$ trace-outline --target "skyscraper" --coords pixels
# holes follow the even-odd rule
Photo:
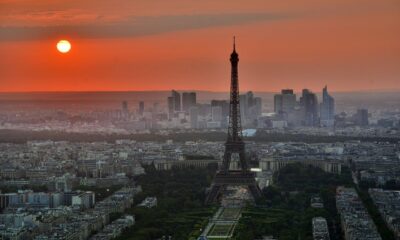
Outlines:
[[[212,121],[215,122],[221,122],[222,120],[222,107],[218,106],[214,106],[213,108],[212,106]]]
[[[318,103],[317,96],[309,90],[307,89],[303,89],[302,93],[302,97],[300,99],[300,104],[303,109],[304,113],[304,120],[303,122],[305,126],[317,126],[319,122],[318,113]]]
[[[188,113],[190,108],[196,105],[196,93],[194,92],[186,92],[182,93],[182,110]]]
[[[144,101],[140,101],[139,104],[138,114],[141,116],[143,116],[144,110]]]
[[[181,111],[181,100],[180,93],[174,90],[171,91],[171,95],[172,96],[168,97],[168,114],[170,119],[173,117],[175,112],[177,112]]]
[[[254,97],[254,92],[250,91],[245,94],[241,94],[240,97],[240,110],[241,118],[244,123],[244,125],[249,125],[246,123],[252,123],[257,117],[261,115],[262,107],[262,101],[260,97]]]
[[[127,101],[123,101],[122,104],[122,116],[125,120],[129,115],[128,105]]]
[[[246,125],[246,120],[248,108],[248,95],[246,94],[241,94],[240,96],[239,94],[240,106],[240,114],[242,122],[242,124]]]
[[[221,107],[222,111],[222,115],[221,126],[226,127],[229,114],[229,102],[225,100],[212,100],[211,103],[211,107]]]
[[[330,127],[334,126],[335,109],[335,105],[334,98],[328,94],[327,86],[323,87],[322,102],[320,105],[320,118],[321,126],[326,127]]]
[[[174,115],[175,104],[174,97],[171,96],[167,98],[168,108],[168,118],[171,119]]]
[[[198,121],[199,109],[196,107],[191,107],[189,110],[190,124],[192,129],[193,128],[198,128],[199,126]]]
[[[286,115],[293,111],[296,105],[296,96],[293,91],[292,89],[283,89],[282,91],[281,89],[281,94],[278,94],[274,95],[274,109],[275,113],[279,114]]]
[[[262,98],[260,97],[255,97],[254,100],[254,107],[256,116],[258,117],[262,115]]]
[[[357,125],[362,126],[367,126],[369,124],[368,113],[368,109],[358,109],[356,114],[355,117],[355,121]]]
[[[180,93],[174,90],[172,90],[171,95],[173,97],[174,101],[174,111],[181,111],[181,98]]]

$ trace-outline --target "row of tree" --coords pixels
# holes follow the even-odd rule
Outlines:
[[[263,190],[264,199],[260,203],[257,208],[251,207],[246,208],[241,219],[235,235],[235,239],[248,240],[263,237],[261,236],[271,235],[279,239],[287,239],[291,240],[304,239],[313,239],[312,232],[312,218],[319,216],[327,218],[331,239],[342,239],[340,227],[340,220],[336,210],[335,197],[336,187],[340,185],[351,186],[352,182],[350,170],[344,167],[342,174],[338,175],[325,172],[318,168],[299,164],[289,164],[274,175],[274,185],[268,187]],[[310,205],[310,199],[315,196],[318,196],[322,198],[324,205],[324,209],[312,208]]]
[[[155,141],[164,142],[170,139],[179,142],[202,140],[207,141],[226,141],[226,131],[202,132],[189,132],[173,133],[166,135],[158,134],[155,130],[153,133],[137,134],[116,134],[94,133],[68,133],[61,131],[36,131],[14,130],[6,130],[2,129],[0,132],[0,142],[15,143],[26,143],[27,141],[38,140],[70,141],[73,142],[85,142],[104,141],[113,142],[119,139],[129,139],[139,141]],[[302,134],[271,133],[261,130],[254,136],[244,138],[248,141],[265,142],[290,142],[323,143],[350,141],[350,140],[366,142],[387,142],[396,143],[400,141],[400,137],[373,137],[351,136],[321,136]]]
[[[136,224],[121,236],[119,239],[125,239],[146,240],[159,239],[163,237],[171,237],[171,240],[190,239],[196,239],[199,235],[211,216],[217,208],[204,205],[205,195],[205,190],[210,184],[215,171],[213,168],[205,169],[196,169],[192,168],[186,169],[174,169],[166,171],[157,171],[153,166],[146,167],[146,175],[139,176],[136,180],[138,185],[142,186],[143,191],[135,196],[134,200],[137,205],[147,197],[157,197],[158,201],[158,206],[154,208],[134,207],[126,212],[136,216]]]

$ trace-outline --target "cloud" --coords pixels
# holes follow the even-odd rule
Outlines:
[[[72,25],[81,25],[97,23],[102,22],[108,22],[110,23],[118,21],[122,21],[124,17],[120,15],[112,14],[103,15],[92,11],[85,11],[81,9],[68,9],[66,10],[57,10],[35,11],[24,11],[16,13],[15,12],[6,14],[0,15],[0,22],[3,27],[26,27],[49,26]]]
[[[314,3],[307,8],[291,7],[271,7],[263,2],[253,6],[251,10],[242,13],[241,9],[217,10],[203,9],[201,14],[193,14],[191,10],[186,9],[183,14],[176,12],[176,7],[172,12],[170,4],[162,5],[161,10],[156,13],[149,13],[150,7],[134,4],[128,4],[132,1],[120,0],[126,4],[118,5],[117,11],[108,3],[99,9],[92,9],[85,5],[80,7],[83,3],[87,4],[90,0],[70,5],[72,1],[65,2],[61,5],[57,4],[44,10],[42,5],[30,8],[24,7],[24,12],[16,6],[14,0],[9,0],[10,4],[6,10],[0,10],[0,41],[41,40],[58,38],[62,36],[78,38],[119,38],[151,35],[170,32],[215,27],[231,26],[266,21],[273,21],[305,18],[314,18],[335,17],[339,19],[348,16],[371,14],[398,14],[400,9],[397,0],[386,0],[382,3],[371,0],[356,0],[350,1],[342,0],[335,3],[315,4],[315,1],[308,1],[308,4]],[[158,15],[164,11],[169,15]],[[131,10],[132,7],[137,7],[136,11]],[[35,0],[34,4],[43,3]],[[272,9],[265,10],[266,5]],[[11,7],[19,10],[13,11]],[[139,11],[141,15],[136,15]]]
[[[35,40],[51,39],[61,36],[68,36],[78,38],[118,38],[151,35],[169,32],[197,29],[212,27],[229,26],[249,23],[263,21],[273,21],[289,19],[296,17],[295,14],[250,13],[249,13],[236,13],[232,14],[217,14],[185,15],[161,16],[151,16],[129,17],[125,20],[116,22],[109,22],[68,25],[32,26],[28,27],[14,26],[6,26],[0,27],[0,41]],[[101,15],[96,19],[101,20]]]

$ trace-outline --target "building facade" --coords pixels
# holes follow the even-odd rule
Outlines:
[[[335,110],[335,103],[334,99],[328,92],[327,86],[326,85],[323,89],[322,96],[322,102],[320,106],[320,122],[322,127],[330,127],[334,126]]]

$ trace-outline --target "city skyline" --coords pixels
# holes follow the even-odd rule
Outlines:
[[[140,1],[136,0],[87,0],[83,1],[51,0],[0,0],[0,240],[62,240],[66,239],[91,240],[218,240],[294,240],[298,239],[329,240],[400,240],[400,87],[398,83],[400,75],[400,0],[294,0],[280,1],[258,0],[169,0]]]
[[[223,91],[229,87],[229,73],[226,69],[226,57],[230,51],[229,44],[233,35],[237,36],[242,59],[246,59],[239,70],[243,83],[241,91],[254,90],[276,92],[285,88],[318,90],[326,84],[332,91],[400,90],[398,86],[400,55],[398,44],[400,37],[399,29],[400,6],[395,0],[378,1],[337,1],[329,3],[308,0],[285,3],[267,3],[258,0],[249,5],[242,1],[215,3],[211,1],[193,2],[172,1],[167,4],[161,2],[143,3],[122,0],[113,6],[104,1],[80,3],[43,1],[39,3],[29,0],[22,2],[13,0],[2,3],[0,22],[0,50],[4,56],[0,61],[0,92],[53,91],[131,91],[185,89]],[[56,43],[62,39],[70,40],[72,47],[70,52],[62,54],[56,50]]]

